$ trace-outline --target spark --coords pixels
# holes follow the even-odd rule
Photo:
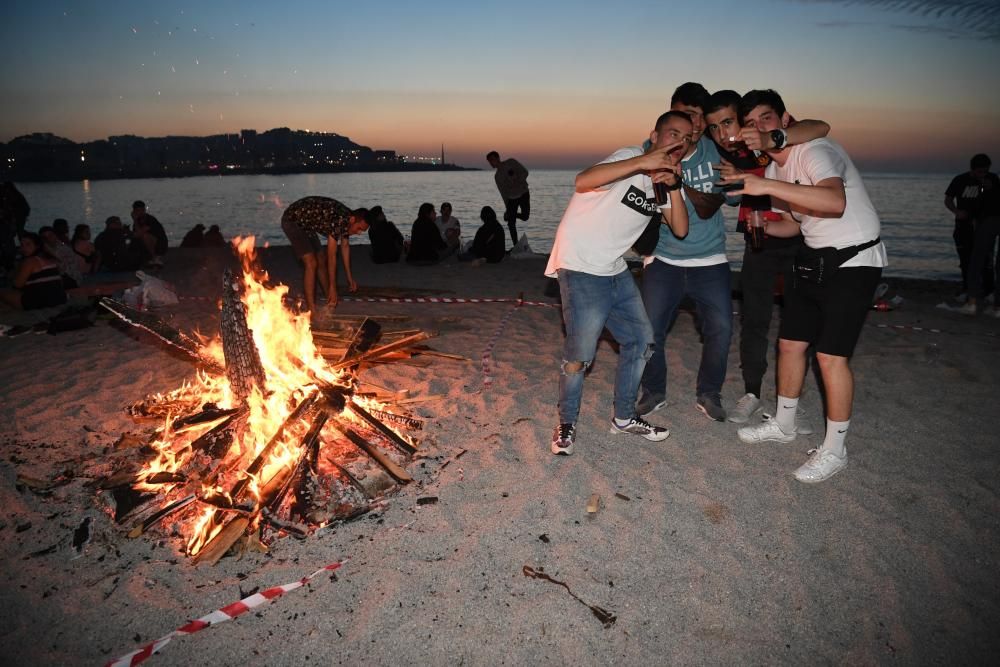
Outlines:
[[[196,65],[200,65],[199,59],[195,59],[195,63]]]
[[[134,34],[137,34],[138,31],[136,27],[134,26],[132,26],[131,29]]]
[[[193,104],[189,104],[189,109],[191,113],[194,113],[195,111]]]
[[[176,73],[176,70],[174,66],[171,66],[171,71],[174,73]]]

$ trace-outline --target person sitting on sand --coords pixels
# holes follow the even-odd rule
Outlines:
[[[72,289],[80,286],[82,282],[83,265],[80,258],[69,245],[62,242],[52,226],[44,226],[37,232],[47,252],[58,261],[65,288]]]
[[[367,209],[360,208],[353,211],[335,199],[319,196],[309,196],[292,203],[282,215],[281,226],[289,241],[296,256],[304,265],[304,290],[307,309],[311,312],[316,310],[315,289],[318,274],[320,284],[327,295],[328,306],[335,307],[339,301],[336,286],[337,250],[339,246],[350,293],[358,290],[351,271],[349,237],[367,230],[368,224],[365,219],[368,213]],[[322,253],[317,233],[327,236],[326,254]]]
[[[207,247],[225,247],[227,243],[218,225],[211,225],[209,229],[204,236],[204,245]]]
[[[58,239],[63,243],[70,246],[69,228],[68,221],[62,218],[59,218],[54,220],[52,227]]]
[[[204,225],[199,223],[186,233],[181,242],[180,247],[185,248],[198,248],[205,245]]]
[[[149,257],[142,263],[142,267],[157,268],[162,267],[163,263],[161,258],[156,254],[157,240],[153,230],[149,225],[145,218],[140,218],[133,224],[132,237],[129,247],[138,246],[144,250],[143,255]]]
[[[154,255],[154,262],[158,264],[162,264],[162,258],[166,253],[168,249],[168,239],[165,231],[162,225],[157,218],[147,212],[146,204],[140,200],[136,200],[133,204],[131,214],[134,229],[142,221],[155,241],[153,249]]]
[[[68,301],[60,270],[58,260],[47,251],[39,235],[25,231],[21,236],[20,248],[23,259],[16,269],[12,280],[13,288],[0,289],[0,302],[17,309],[30,310],[45,308],[62,304]]]
[[[84,273],[95,273],[100,265],[100,258],[95,246],[91,239],[91,231],[89,225],[83,224],[79,224],[75,227],[73,236],[70,244],[73,250],[81,259],[84,266]]]
[[[418,210],[418,215],[412,226],[410,246],[407,255],[407,262],[420,265],[436,264],[446,255],[447,246],[435,222],[436,214],[434,207],[431,203],[423,203]]]
[[[452,205],[448,202],[443,202],[440,207],[440,214],[435,221],[441,235],[447,245],[446,256],[458,251],[461,247],[461,237],[460,222],[457,217],[452,216]]]
[[[503,227],[499,222],[497,215],[493,208],[489,206],[484,206],[481,211],[480,218],[483,224],[476,233],[472,246],[468,252],[462,253],[458,255],[459,261],[469,261],[479,259],[485,259],[487,263],[498,263],[503,260],[506,255],[505,246],[505,237],[506,233]]]
[[[377,205],[371,209],[367,218],[369,225],[368,234],[371,247],[372,259],[374,263],[378,264],[398,262],[402,254],[404,246],[404,238],[394,223],[388,221],[381,206]]]
[[[94,241],[94,245],[100,257],[100,266],[110,271],[133,271],[140,268],[152,258],[145,243],[141,240],[131,239],[118,216],[111,216],[106,219],[106,228],[98,234]]]

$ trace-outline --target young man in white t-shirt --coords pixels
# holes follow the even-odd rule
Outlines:
[[[673,209],[663,209],[664,221],[676,235],[685,236],[688,228],[687,211],[681,200],[679,163],[691,140],[692,126],[687,114],[669,111],[659,117],[650,135],[651,147],[645,151],[639,146],[624,148],[576,175],[575,190],[559,225],[545,274],[559,279],[565,335],[559,386],[559,422],[551,441],[552,454],[570,455],[573,450],[585,372],[592,362],[600,335],[605,325],[620,345],[616,375],[613,418],[610,429],[612,434],[634,434],[655,442],[669,437],[669,430],[646,423],[634,412],[638,387],[654,336],[636,283],[623,257],[645,229],[656,209],[652,182],[665,184]]]
[[[805,244],[795,262],[798,266],[815,267],[816,249],[827,249],[819,285],[805,278],[806,273],[797,269],[791,289],[786,291],[784,313],[779,334],[777,411],[774,419],[738,429],[739,439],[750,444],[767,441],[790,442],[797,436],[795,416],[806,370],[806,356],[809,345],[814,345],[825,390],[827,425],[824,442],[793,475],[806,484],[824,481],[847,465],[845,440],[850,421],[855,384],[849,364],[883,268],[887,263],[886,251],[879,238],[880,222],[857,170],[843,148],[829,139],[819,139],[780,150],[767,151],[773,159],[763,178],[727,167],[722,170],[726,182],[743,181],[742,190],[733,194],[770,195],[774,207],[783,212],[782,221],[766,223],[766,234],[782,238],[801,233]],[[746,126],[765,132],[786,127],[790,116],[776,111],[785,107],[774,90],[757,90],[743,97],[757,100],[745,117]]]

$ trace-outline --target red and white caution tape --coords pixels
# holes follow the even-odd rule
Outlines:
[[[483,376],[483,383],[484,387],[490,386],[493,381],[492,369],[493,357],[493,351],[504,329],[511,318],[524,303],[519,300],[516,305],[504,316],[498,325],[482,354],[481,361],[481,368]]]
[[[301,587],[320,574],[339,569],[347,559],[328,565],[295,582],[273,587],[246,597],[239,601],[223,607],[184,625],[165,636],[113,661],[107,663],[106,667],[131,667],[141,663],[160,650],[174,638],[192,634],[211,626],[231,620],[288,592]]]
[[[516,303],[520,305],[526,305],[548,307],[560,307],[559,304],[555,304],[543,302],[525,301],[519,298],[499,297],[494,298],[488,297],[475,297],[471,298],[459,297],[343,297],[341,301],[362,302],[405,303],[465,304],[490,303]]]

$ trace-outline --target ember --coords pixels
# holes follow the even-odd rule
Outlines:
[[[161,421],[148,443],[149,456],[141,468],[113,475],[101,484],[121,498],[126,487],[140,510],[119,511],[116,520],[135,520],[129,535],[135,537],[171,516],[186,539],[186,549],[196,562],[214,563],[234,546],[263,549],[269,537],[281,533],[302,536],[314,528],[367,512],[374,498],[392,486],[413,481],[401,463],[417,451],[415,442],[395,429],[420,429],[422,421],[392,410],[372,395],[357,391],[357,369],[362,362],[383,361],[430,336],[414,331],[378,346],[382,326],[366,318],[353,333],[340,359],[328,361],[333,334],[317,334],[322,350],[315,345],[308,314],[297,314],[284,307],[287,286],[266,287],[267,277],[256,262],[252,237],[234,241],[242,264],[242,276],[224,273],[220,337],[204,343],[173,329],[158,318],[105,298],[101,304],[129,324],[145,329],[192,358],[200,367],[195,377],[170,393],[150,395],[126,408],[133,417]],[[148,498],[162,499],[158,507],[146,507]]]

